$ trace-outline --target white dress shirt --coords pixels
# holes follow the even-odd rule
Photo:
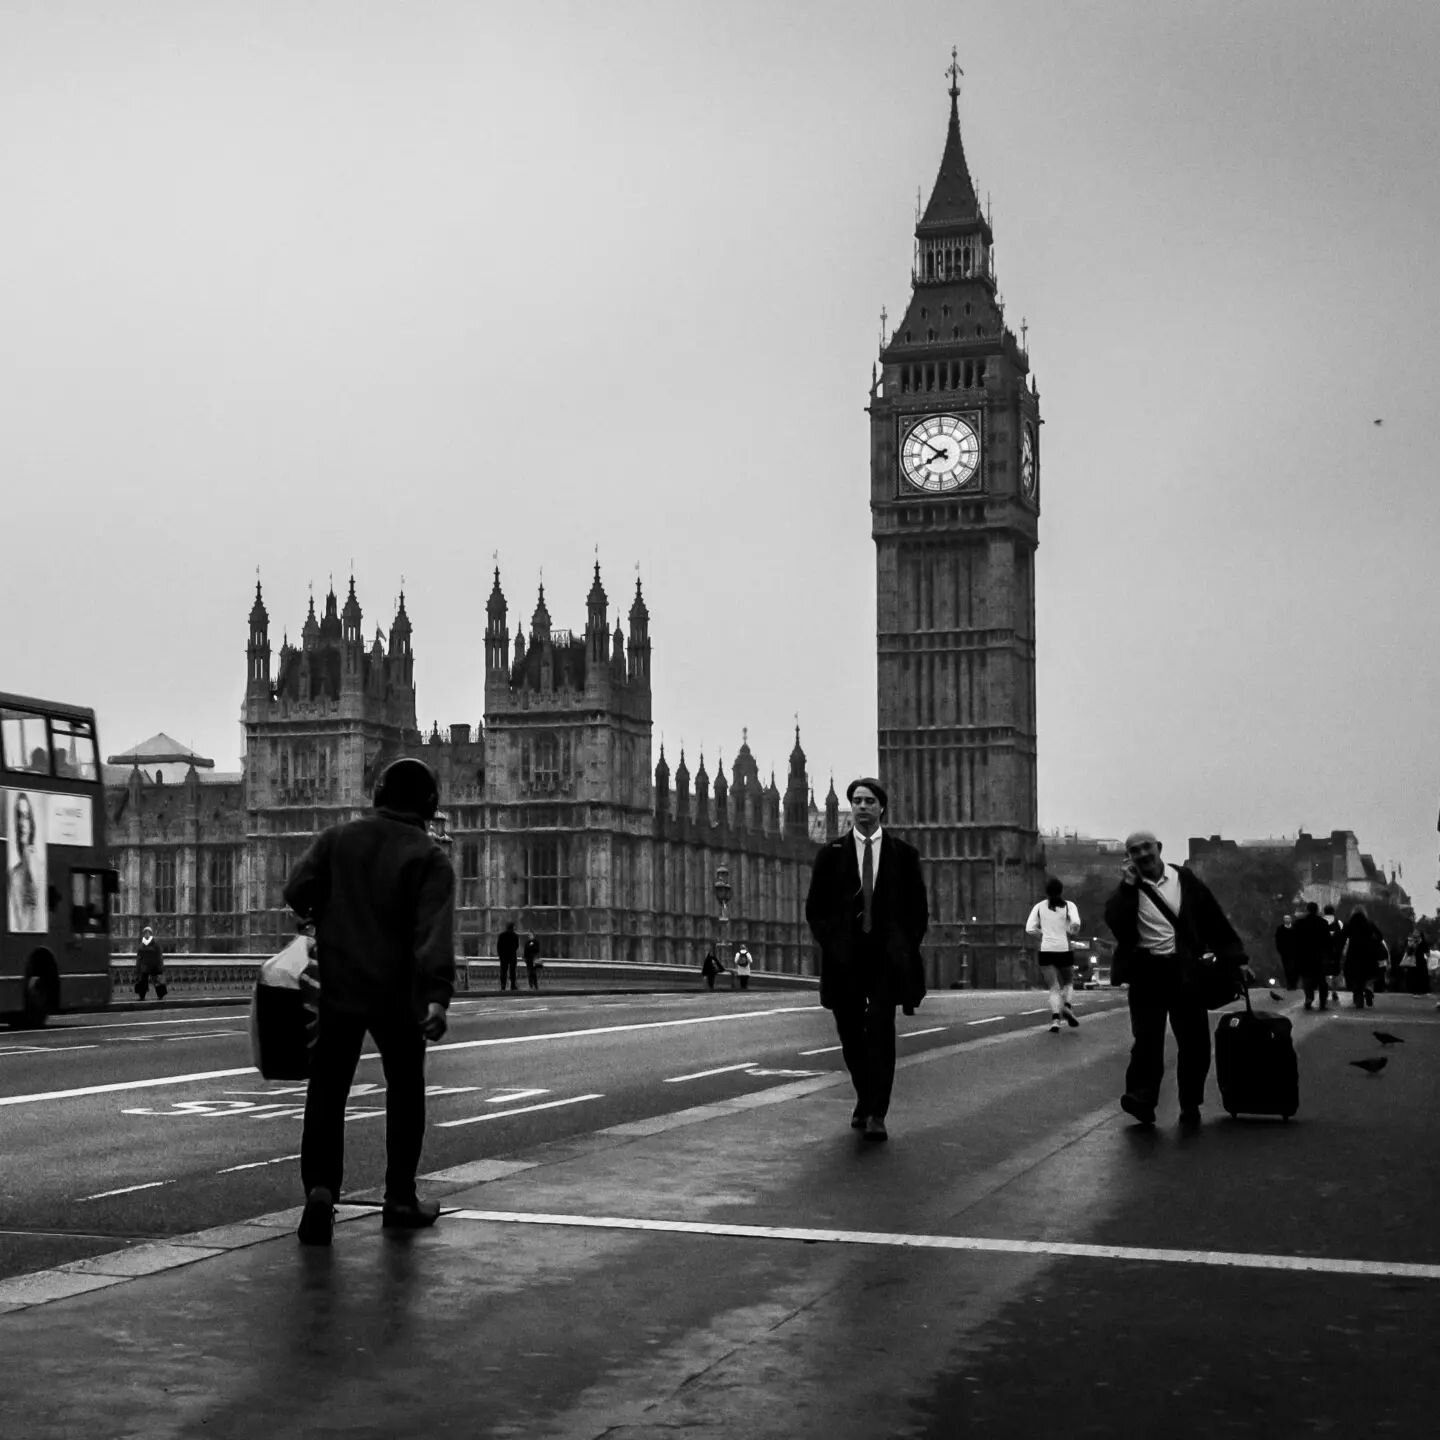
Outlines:
[[[872,883],[878,884],[881,852],[882,827],[878,826],[869,838],[871,842],[872,872]],[[863,881],[865,845],[865,838],[857,829],[852,831],[856,848],[857,867]]]
[[[1157,955],[1173,955],[1176,951],[1176,938],[1174,929],[1142,887],[1138,894],[1138,923],[1140,948]],[[1181,915],[1182,894],[1178,868],[1166,863],[1162,878],[1147,881],[1166,902],[1177,918]]]

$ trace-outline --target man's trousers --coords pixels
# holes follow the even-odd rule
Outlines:
[[[1181,984],[1174,956],[1140,958],[1139,964],[1153,967],[1159,972],[1143,975],[1129,984],[1129,1006],[1133,1043],[1126,1078],[1126,1091],[1147,1106],[1156,1107],[1164,1071],[1165,1028],[1168,1021],[1177,1043],[1177,1086],[1180,1109],[1198,1108],[1203,1104],[1205,1084],[1211,1063],[1211,1035],[1209,1014],[1202,1000]]]
[[[322,1001],[306,1099],[301,1156],[302,1183],[306,1192],[323,1185],[338,1200],[343,1181],[345,1109],[367,1030],[374,1039],[381,1057],[386,1085],[386,1202],[400,1206],[416,1202],[416,1179],[425,1128],[424,1034],[409,1011],[383,1016],[356,1015],[326,1008]]]
[[[859,983],[851,982],[843,1004],[836,1004],[833,1011],[844,1060],[857,1093],[856,1115],[883,1119],[888,1111],[894,1079],[896,1055],[895,1002],[887,982],[885,963],[878,945],[867,955],[868,944],[857,936],[855,959],[859,972]]]

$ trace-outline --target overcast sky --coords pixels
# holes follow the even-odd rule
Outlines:
[[[1031,3],[494,3],[458,0],[126,3],[0,2],[0,527],[5,537],[0,688],[95,705],[108,753],[163,730],[236,769],[247,618],[259,566],[275,641],[353,567],[367,631],[388,623],[404,575],[422,724],[480,720],[490,555],[497,551],[512,624],[528,624],[541,572],[555,626],[581,629],[596,546],[613,611],[628,611],[638,564],[652,618],[656,751],[730,762],[746,728],[763,773],[783,779],[797,711],[817,793],[875,765],[874,573],[865,406],[882,305],[896,318],[907,300],[916,186],[929,193],[944,141],[949,46],[960,46],[963,136],[978,190],[992,198],[998,274],[1012,326],[1027,318],[1044,427],[1038,594],[1041,823],[1110,836],[1151,824],[1179,859],[1189,835],[1248,837],[1348,827],[1433,910],[1440,791],[1436,649],[1440,336],[1440,7],[1427,0]]]

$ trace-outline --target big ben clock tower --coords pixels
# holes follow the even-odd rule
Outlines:
[[[1034,560],[1041,489],[1039,400],[1025,349],[1006,326],[995,278],[992,228],[977,199],[963,150],[958,115],[960,70],[952,52],[949,126],[938,176],[916,228],[911,298],[906,313],[883,348],[870,397],[872,534],[876,544],[879,773],[889,788],[892,820],[921,850],[933,914],[927,942],[933,985],[957,979],[963,955],[971,985],[1015,985],[1029,978],[1024,922],[1042,881],[1036,798],[1035,631]]]

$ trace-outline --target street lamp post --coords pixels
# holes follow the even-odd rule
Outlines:
[[[720,958],[727,954],[726,936],[729,918],[728,911],[728,904],[732,894],[729,866],[721,865],[716,868],[713,890],[718,904],[718,920],[719,928],[718,949]],[[726,964],[722,957],[721,964]]]

